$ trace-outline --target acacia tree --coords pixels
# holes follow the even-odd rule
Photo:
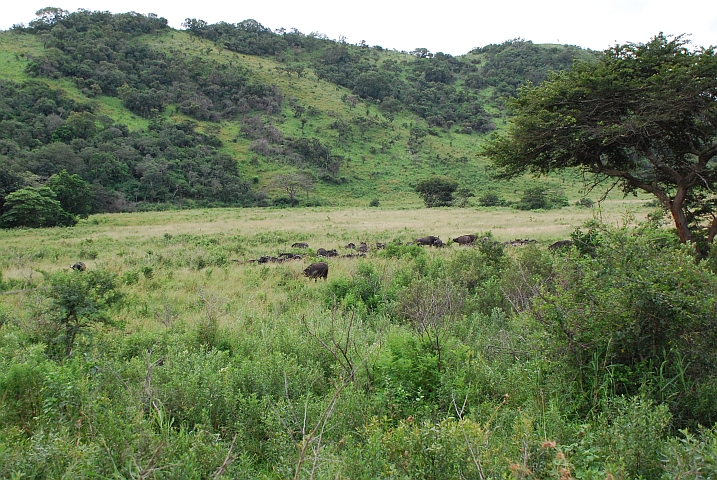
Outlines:
[[[552,74],[549,80],[538,86],[528,84],[511,103],[515,115],[506,134],[494,136],[483,152],[498,166],[501,177],[510,178],[527,171],[542,174],[569,167],[582,168],[589,188],[607,184],[606,192],[617,185],[627,194],[640,190],[653,194],[672,216],[682,243],[704,241],[711,243],[717,233],[717,198],[712,192],[717,173],[717,60],[713,47],[691,49],[684,36],[670,37],[660,34],[647,43],[618,45],[605,51],[597,62],[576,62],[571,71]],[[705,253],[704,243],[698,250]]]
[[[452,205],[454,192],[458,189],[458,182],[450,178],[443,176],[435,176],[419,181],[414,190],[423,198],[427,208],[444,206],[448,206]]]
[[[289,174],[278,174],[274,177],[273,184],[274,187],[282,190],[288,195],[292,207],[296,205],[296,195],[302,190],[306,192],[308,201],[309,191],[313,189],[314,185],[312,180],[304,174],[298,173],[291,173]]]

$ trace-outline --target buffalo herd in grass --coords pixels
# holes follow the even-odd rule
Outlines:
[[[352,242],[343,247],[347,250],[354,250],[355,253],[340,254],[336,249],[317,248],[316,257],[325,257],[350,258],[365,257],[370,250],[379,250],[385,248],[386,243],[377,243],[370,246],[365,242],[361,242],[357,245]],[[315,282],[320,278],[326,280],[328,276],[329,266],[326,262],[322,261],[311,264],[303,270],[303,276],[313,278]],[[247,261],[251,263],[282,263],[287,261],[304,259],[306,254],[281,253],[277,256],[264,256]],[[452,239],[453,243],[463,246],[473,246],[477,241],[484,242],[494,241],[489,237],[484,237],[479,240],[476,234],[467,234]],[[431,235],[415,239],[412,243],[417,245],[441,248],[447,246],[439,237]],[[537,242],[531,239],[517,239],[503,243],[508,246],[521,246]],[[563,240],[552,244],[547,249],[554,250],[573,245],[571,240]],[[290,246],[296,249],[308,249],[309,245],[305,242],[297,242]]]
[[[336,249],[328,250],[324,248],[319,248],[316,253],[316,257],[325,257],[352,258],[365,257],[367,252],[372,249],[379,250],[385,248],[386,243],[376,243],[370,247],[367,243],[362,241],[358,245],[351,243],[345,245],[344,249],[356,251],[355,253],[339,254]],[[306,254],[287,253],[280,253],[276,256],[262,256],[256,259],[251,259],[246,263],[256,263],[260,264],[273,263],[282,263],[288,261],[305,259]],[[303,275],[316,281],[320,278],[327,279],[328,275],[329,265],[324,261],[313,263],[303,270]],[[417,239],[411,243],[423,246],[430,246],[439,248],[447,246],[438,236],[426,236]],[[478,241],[477,235],[468,234],[454,238],[453,242],[462,246],[472,246]],[[552,251],[571,246],[574,243],[570,240],[562,240],[549,245],[547,249]],[[508,246],[523,246],[537,241],[529,239],[518,239],[503,243]],[[75,262],[70,268],[77,271],[86,271],[86,265],[82,262]],[[305,242],[297,242],[290,246],[295,249],[308,249],[309,245]],[[479,242],[488,242],[493,241],[490,237],[482,237]]]

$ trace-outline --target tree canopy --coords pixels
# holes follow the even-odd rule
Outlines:
[[[508,178],[527,172],[542,174],[570,167],[580,167],[590,180],[590,188],[606,184],[606,191],[618,185],[626,194],[640,190],[652,194],[672,214],[681,242],[712,241],[717,233],[717,199],[711,190],[717,177],[717,59],[714,48],[691,48],[685,36],[670,37],[660,34],[647,43],[618,45],[604,52],[598,62],[577,62],[571,71],[554,74],[540,86],[525,85],[511,104],[515,114],[507,133],[493,137],[483,152],[499,167],[501,176]]]
[[[453,193],[458,189],[458,182],[450,178],[443,176],[435,176],[419,181],[414,190],[423,198],[427,208],[445,206],[450,206],[453,202]]]

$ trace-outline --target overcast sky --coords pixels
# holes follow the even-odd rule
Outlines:
[[[519,37],[537,43],[556,43],[576,45],[601,51],[617,43],[646,42],[660,32],[670,35],[689,34],[693,44],[704,46],[717,45],[717,3],[713,0],[543,0],[466,0],[433,2],[394,0],[361,0],[338,2],[334,0],[253,0],[249,1],[177,0],[114,0],[96,1],[2,0],[0,11],[0,30],[6,30],[16,23],[29,23],[41,7],[54,6],[73,12],[80,8],[118,13],[132,11],[144,14],[154,13],[167,19],[171,27],[180,28],[185,18],[198,18],[213,24],[220,21],[234,23],[253,18],[269,29],[295,28],[304,33],[319,32],[334,40],[343,35],[350,44],[365,40],[370,46],[379,45],[385,48],[408,51],[421,47],[431,51],[459,55],[464,54],[474,48]]]

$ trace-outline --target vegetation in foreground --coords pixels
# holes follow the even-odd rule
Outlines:
[[[286,218],[265,229],[200,231],[157,222],[140,226],[141,214],[111,219],[126,225],[104,229],[90,217],[73,229],[4,232],[0,305],[0,476],[7,478],[115,477],[130,478],[710,478],[716,474],[715,337],[715,259],[695,263],[694,253],[657,222],[611,226],[591,221],[572,233],[573,246],[548,251],[544,242],[511,248],[485,231],[466,232],[489,238],[473,246],[419,247],[408,242],[426,231],[358,229],[354,221],[330,229],[284,229]],[[290,247],[296,241],[332,248],[359,241],[388,243],[384,250],[371,249],[365,258],[329,258],[329,280],[315,282],[300,275],[315,255]],[[302,260],[261,264],[243,260],[284,251],[307,254]],[[79,259],[87,262],[87,271],[71,271],[68,265]],[[335,221],[340,212],[315,212]]]

